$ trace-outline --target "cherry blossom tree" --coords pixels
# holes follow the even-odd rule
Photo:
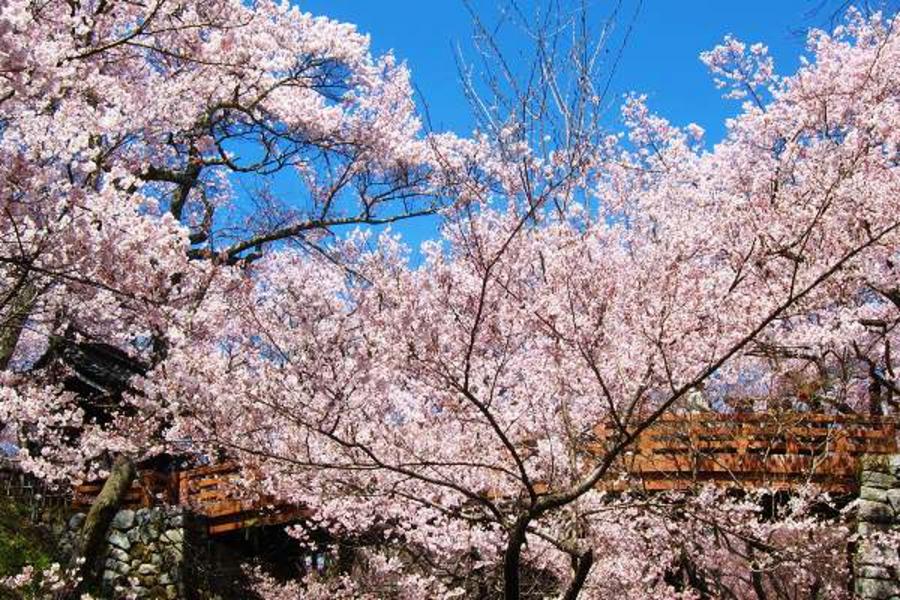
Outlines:
[[[406,68],[390,55],[372,57],[367,38],[351,26],[303,13],[287,4],[238,2],[121,4],[102,1],[40,4],[17,0],[3,3],[0,17],[2,76],[0,83],[0,152],[2,156],[2,325],[0,367],[36,365],[49,348],[98,341],[131,355],[146,369],[163,359],[170,324],[199,300],[224,267],[252,263],[268,246],[288,243],[317,252],[333,228],[362,223],[387,223],[431,212],[442,206],[441,182],[431,175],[447,160],[464,169],[467,160],[452,137],[422,135]],[[59,392],[53,415],[24,414],[38,404],[18,383],[8,387],[5,408],[32,422],[42,417],[63,423],[79,419],[76,408]],[[42,385],[33,394],[49,393]]]
[[[596,78],[596,49],[579,39],[564,51],[534,29],[537,61],[524,82],[501,67],[499,78],[467,85],[483,126],[470,140],[419,133],[405,69],[388,56],[375,60],[355,29],[269,2],[158,3],[142,6],[103,2],[37,5],[6,0],[0,14],[3,289],[3,421],[15,422],[36,451],[22,453],[32,468],[47,473],[62,462],[82,466],[110,453],[138,457],[188,444],[193,452],[229,453],[245,465],[245,484],[315,510],[314,522],[340,545],[355,547],[355,564],[336,577],[280,587],[264,580],[260,590],[287,598],[302,588],[311,597],[633,597],[842,597],[844,528],[815,518],[812,501],[797,496],[776,520],[761,519],[752,496],[726,499],[710,491],[684,498],[618,496],[602,491],[636,437],[701,386],[720,409],[726,396],[758,382],[770,387],[809,363],[826,375],[828,410],[858,410],[894,386],[891,346],[896,336],[900,42],[895,18],[851,16],[832,33],[812,32],[808,60],[793,76],[779,77],[764,47],[731,39],[702,57],[728,95],[745,101],[722,143],[706,151],[698,126],[677,127],[650,112],[643,97],[629,96],[622,110],[627,134],[610,134],[599,127],[605,85]],[[36,368],[56,342],[70,348],[83,338],[111,343],[139,363],[123,393],[129,405],[103,422],[88,423],[75,395]],[[444,207],[441,238],[424,246],[425,263],[413,268],[398,237],[357,232],[323,246],[319,236],[338,225],[387,222],[435,210]],[[278,178],[291,176],[305,197],[289,204],[279,197]],[[235,186],[249,175],[273,178],[246,196]],[[613,433],[602,441],[592,435],[601,422]],[[485,86],[498,102],[480,100]],[[504,62],[488,42],[488,57]]]
[[[374,58],[367,38],[350,25],[307,14],[287,3],[223,1],[123,3],[102,0],[46,3],[12,0],[0,3],[0,367],[3,377],[1,420],[19,439],[21,464],[44,477],[80,476],[121,463],[126,477],[130,460],[157,452],[163,411],[150,403],[129,382],[162,362],[169,346],[218,277],[242,286],[242,269],[272,246],[290,246],[312,252],[328,252],[323,244],[336,228],[359,224],[383,224],[434,212],[445,202],[443,177],[470,163],[454,136],[425,135],[418,118],[406,67],[389,54]],[[69,384],[72,375],[91,391],[90,402]]]
[[[601,492],[600,484],[616,475],[617,463],[636,437],[702,385],[723,411],[722,398],[760,380],[768,387],[814,355],[826,362],[850,347],[858,366],[890,359],[888,347],[895,332],[898,228],[898,72],[900,45],[896,19],[852,14],[834,33],[811,32],[808,61],[791,77],[779,77],[763,45],[746,46],[732,38],[702,57],[730,96],[746,101],[722,142],[707,152],[698,126],[676,127],[650,112],[643,97],[630,97],[622,108],[628,137],[604,136],[591,119],[570,120],[591,104],[592,85],[578,86],[574,100],[556,103],[567,134],[542,151],[529,110],[518,111],[489,137],[507,166],[494,171],[496,183],[446,220],[440,241],[425,246],[425,265],[410,269],[399,239],[352,237],[338,248],[349,271],[336,271],[325,262],[285,252],[256,263],[257,282],[225,304],[208,305],[191,325],[219,332],[200,352],[193,343],[171,349],[164,372],[147,380],[147,396],[180,399],[178,424],[171,436],[234,451],[263,490],[315,508],[318,524],[364,548],[366,577],[372,597],[485,596],[689,597],[696,595],[843,597],[845,570],[837,567],[847,532],[834,524],[827,532],[799,506],[782,524],[762,524],[748,506],[693,498],[684,510],[643,508]],[[848,380],[829,410],[865,408],[865,377]],[[597,423],[609,423],[614,434],[588,452]],[[876,364],[873,377],[889,388],[892,368]],[[338,578],[328,593],[351,590]],[[521,107],[539,97],[526,92]]]

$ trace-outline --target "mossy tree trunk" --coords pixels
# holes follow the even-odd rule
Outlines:
[[[80,568],[81,582],[73,597],[77,598],[85,591],[94,587],[99,582],[101,570],[99,560],[110,524],[122,505],[126,495],[137,475],[136,468],[132,460],[124,456],[119,456],[115,460],[109,475],[97,497],[92,504],[84,522],[78,542],[77,557],[84,560]]]

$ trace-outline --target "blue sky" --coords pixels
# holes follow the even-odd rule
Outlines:
[[[695,122],[704,127],[710,147],[725,134],[724,121],[739,110],[739,102],[724,100],[697,55],[719,43],[729,33],[746,42],[762,42],[768,45],[781,74],[794,72],[804,51],[805,31],[812,27],[829,27],[829,19],[842,0],[643,0],[607,96],[610,106],[608,125],[614,129],[620,126],[617,108],[624,94],[631,91],[648,94],[650,109],[680,126]],[[472,22],[462,0],[295,0],[303,10],[356,24],[361,32],[370,34],[375,54],[392,50],[399,59],[406,61],[412,71],[413,79],[427,101],[435,130],[452,130],[464,136],[472,131],[473,121],[458,80],[453,48],[458,44],[471,51]],[[413,248],[413,262],[419,262],[417,247],[422,240],[436,236],[436,219],[424,219],[393,226]],[[469,0],[488,25],[499,19],[496,1]],[[640,0],[622,0],[618,32],[624,32]],[[597,20],[596,28],[617,0],[587,0]],[[518,0],[525,11],[539,5],[543,0]]]
[[[628,91],[647,93],[653,110],[680,125],[695,121],[706,129],[712,142],[722,136],[724,120],[738,109],[736,102],[722,100],[705,68],[698,60],[698,53],[713,46],[729,33],[747,42],[761,41],[768,45],[781,72],[793,71],[803,50],[804,36],[798,32],[813,26],[828,24],[830,2],[816,12],[824,0],[644,0],[629,41],[612,83],[610,98],[616,99]],[[411,67],[414,80],[426,97],[436,129],[451,129],[466,135],[472,128],[468,107],[460,91],[452,49],[456,43],[469,47],[473,27],[462,0],[378,0],[302,0],[298,3],[304,10],[357,24],[360,31],[370,34],[375,52],[391,50]],[[496,21],[498,13],[494,2],[473,0],[474,8],[489,22]],[[595,0],[591,3],[598,21],[607,13],[604,7],[614,5],[613,0]],[[637,0],[624,0],[622,13],[630,17]],[[523,6],[536,5],[540,0],[519,0]],[[625,29],[628,18],[620,18],[620,31]]]

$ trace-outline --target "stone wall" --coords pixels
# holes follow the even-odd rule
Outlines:
[[[238,574],[241,556],[222,544],[209,544],[204,527],[193,519],[190,513],[179,507],[156,507],[119,511],[114,518],[107,536],[106,550],[101,558],[104,569],[102,578],[104,597],[112,598],[133,597],[152,600],[209,597],[231,597],[226,593],[197,594],[200,588],[216,588]],[[853,560],[853,592],[861,600],[900,600],[900,469],[900,455],[862,457],[860,477],[860,494],[857,504],[857,540]],[[84,513],[76,513],[68,521],[69,540],[75,540],[85,520]],[[223,577],[229,569],[222,570],[222,565],[230,565],[233,572]],[[285,548],[284,556],[294,556]]]
[[[102,583],[104,594],[111,598],[119,598],[129,593],[140,599],[164,599],[171,600],[185,597],[185,558],[191,536],[196,534],[190,520],[190,514],[179,508],[158,507],[118,511],[111,524],[104,555],[99,558],[103,561]],[[74,535],[80,531],[86,515],[79,513],[71,517],[68,525],[70,533]]]
[[[900,558],[897,544],[900,539],[900,455],[864,457],[862,461],[860,496],[857,507],[857,527],[858,539],[853,563],[854,575],[854,593],[863,600],[900,600]]]
[[[99,564],[102,575],[102,588],[97,596],[105,600],[120,600],[133,597],[142,600],[246,600],[249,583],[245,566],[249,564],[264,565],[271,572],[287,578],[300,577],[306,551],[279,525],[252,527],[233,534],[210,538],[204,519],[180,507],[161,507],[132,510],[119,510],[111,523]],[[78,513],[69,518],[62,550],[71,556],[72,543],[79,536],[86,514]]]

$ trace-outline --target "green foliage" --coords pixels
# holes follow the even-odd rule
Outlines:
[[[33,565],[36,571],[49,567],[57,558],[56,544],[48,526],[34,522],[29,508],[10,498],[0,497],[0,578],[16,575],[27,565]],[[0,589],[0,600],[12,599],[19,597],[8,590]]]

